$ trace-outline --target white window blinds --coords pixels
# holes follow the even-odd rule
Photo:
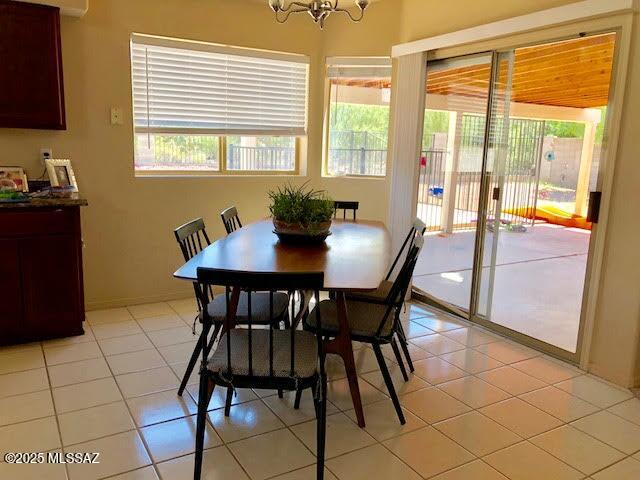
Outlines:
[[[391,78],[392,69],[390,57],[328,57],[326,61],[327,67],[327,76],[330,78],[366,78],[370,79],[377,78]]]
[[[136,133],[188,133],[230,135],[275,135],[300,136],[306,134],[306,113],[309,58],[305,56],[246,49],[133,34],[131,44],[134,123]]]

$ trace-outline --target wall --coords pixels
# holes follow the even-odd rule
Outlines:
[[[640,356],[638,352],[640,341],[640,255],[638,248],[638,239],[640,235],[640,224],[637,220],[640,203],[640,164],[638,157],[640,150],[640,117],[636,114],[640,108],[640,33],[635,14],[631,50],[618,148],[607,231],[603,233],[606,239],[600,290],[597,305],[594,334],[592,343],[589,368],[594,373],[622,385],[640,385]],[[566,0],[485,0],[459,0],[453,13],[449,3],[432,0],[404,0],[400,31],[401,41],[406,42],[570,3]],[[454,12],[464,12],[463,16]]]
[[[190,285],[172,278],[172,274],[182,261],[172,233],[175,227],[195,217],[203,216],[214,239],[224,234],[218,212],[235,203],[245,223],[267,216],[267,190],[292,179],[281,177],[168,178],[135,178],[133,168],[133,137],[131,127],[131,97],[128,42],[131,31],[305,54],[311,56],[307,177],[293,178],[297,184],[309,180],[316,186],[327,188],[335,198],[361,200],[361,218],[383,219],[386,214],[385,180],[321,179],[322,114],[324,89],[323,69],[324,59],[323,39],[342,29],[349,32],[326,50],[333,54],[364,54],[389,55],[393,39],[383,35],[376,39],[372,32],[382,29],[389,14],[384,3],[373,4],[366,22],[355,26],[342,17],[330,18],[323,35],[306,15],[296,16],[283,25],[277,24],[266,3],[234,0],[95,0],[83,18],[62,17],[62,34],[65,89],[68,130],[63,132],[0,129],[0,163],[24,165],[30,178],[38,178],[43,170],[38,160],[40,147],[52,147],[55,157],[72,159],[80,188],[91,204],[82,210],[86,301],[91,308],[191,295]],[[111,106],[123,107],[125,119],[123,126],[110,126],[109,111]]]

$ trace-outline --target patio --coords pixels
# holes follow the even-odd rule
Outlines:
[[[582,230],[543,223],[539,223],[523,232],[499,231],[494,289],[489,318],[494,322],[569,351],[575,351],[578,332],[590,232]],[[414,275],[414,287],[457,306],[468,309],[470,293],[475,231],[465,230],[446,236],[431,233],[425,237],[426,241]],[[484,280],[481,284],[480,312],[487,312],[487,294],[488,282]],[[493,233],[487,232],[484,264],[489,265],[490,247],[493,242]],[[483,270],[483,278],[488,278],[489,267]]]

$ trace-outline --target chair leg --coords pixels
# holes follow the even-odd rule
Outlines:
[[[323,375],[320,382],[319,403],[319,413],[317,421],[317,480],[323,480],[324,476],[325,451],[326,431],[326,414],[327,390],[326,375]]]
[[[319,398],[318,394],[317,383],[313,383],[311,387],[311,390],[313,399],[316,418],[316,420],[318,420],[320,415],[319,410]]]
[[[227,387],[226,397],[225,406],[225,411],[224,413],[227,418],[230,414],[230,412],[233,396],[233,390],[231,387]]]
[[[203,324],[203,330],[195,347],[188,364],[186,369],[178,391],[178,396],[182,396],[182,395],[195,366],[202,351],[202,337],[203,335],[207,338],[210,328],[209,326],[205,327]]]
[[[208,357],[211,350],[217,338],[219,333],[222,328],[222,323],[216,323],[214,327],[214,331],[209,340],[209,342],[206,348],[206,357]]]
[[[409,380],[403,360],[395,338],[391,338],[391,346],[400,369],[404,380],[406,382]]]
[[[383,355],[379,343],[373,343],[372,346],[379,364],[381,372],[385,381],[387,389],[391,398],[397,413],[400,422],[403,426],[406,423],[402,409],[393,384],[392,379],[390,375]]]
[[[302,394],[302,390],[300,387],[296,392],[294,404],[294,409],[298,410],[300,407],[301,398]]]
[[[414,367],[408,348],[408,343],[405,335],[400,324],[400,329],[398,332],[400,342],[400,346],[402,349],[411,373],[415,372]]]
[[[195,447],[194,480],[200,480],[201,476],[203,455],[207,408],[212,390],[209,386],[209,380],[205,375],[201,375],[200,382],[198,402],[197,421]]]

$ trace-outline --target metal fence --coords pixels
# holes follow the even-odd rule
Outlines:
[[[295,170],[295,147],[278,147],[274,146],[262,147],[252,147],[236,145],[228,145],[227,156],[227,170],[234,170],[257,171],[291,171]]]
[[[443,220],[448,213],[451,221],[450,229],[464,229],[473,226],[477,221],[477,213],[480,195],[482,152],[484,137],[485,121],[483,117],[465,114],[462,124],[459,152],[458,167],[455,171],[447,172],[447,157],[449,153],[444,149],[425,149],[421,154],[418,196],[418,214],[427,225],[429,230],[438,231],[444,229]],[[539,163],[542,153],[542,141],[544,137],[544,122],[536,120],[511,119],[509,131],[509,149],[504,168],[494,169],[496,148],[489,146],[488,171],[490,175],[490,191],[495,187],[501,186],[502,209],[501,219],[507,222],[522,223],[531,216],[535,207],[537,186],[539,175]],[[442,212],[448,174],[450,183],[455,192],[452,212]],[[489,212],[495,212],[496,204],[494,200],[489,206]],[[492,132],[496,139],[500,139],[500,131]],[[498,170],[503,170],[500,176]]]
[[[136,134],[135,139],[135,165],[136,169],[163,170],[219,170],[219,139],[214,136],[160,135]]]
[[[350,131],[330,131],[327,168],[330,175],[382,176],[386,175],[387,143],[387,132]]]

